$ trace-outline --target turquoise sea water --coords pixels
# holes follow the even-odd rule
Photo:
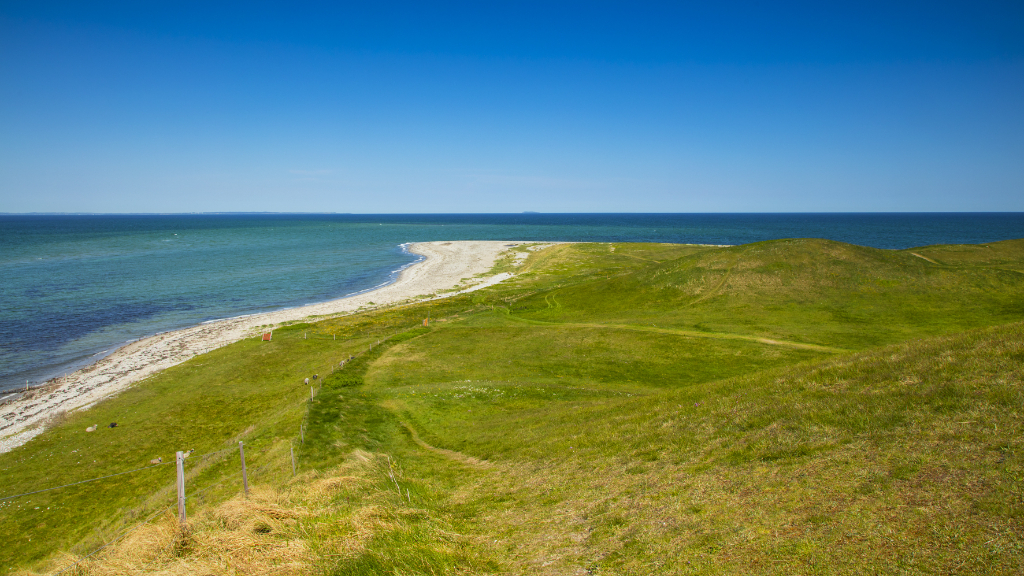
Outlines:
[[[881,248],[903,248],[940,243],[973,243],[1024,237],[1024,213],[973,214],[813,214],[381,215],[90,215],[86,216],[0,215],[0,390],[36,383],[89,363],[130,340],[215,319],[323,301],[372,288],[393,280],[399,270],[417,260],[401,246],[416,241],[481,239],[506,240],[631,241],[737,244],[784,237],[821,237]]]

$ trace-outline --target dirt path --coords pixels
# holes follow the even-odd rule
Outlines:
[[[678,335],[686,337],[751,341],[771,345],[833,353],[850,352],[845,349],[812,344],[730,333],[707,332],[636,325],[588,323],[568,323],[550,322],[520,318],[510,315],[509,318],[520,322],[557,327],[574,327],[627,330]]]
[[[492,467],[490,463],[486,462],[459,452],[433,446],[427,443],[420,438],[416,430],[408,423],[402,421],[401,424],[410,434],[411,438],[417,445],[426,450],[467,465],[478,468],[487,468]]]
[[[936,261],[920,254],[912,252],[910,252],[910,254],[917,257],[927,261],[933,264],[939,265],[939,262]]]

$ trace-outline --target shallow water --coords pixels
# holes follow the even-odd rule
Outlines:
[[[1024,214],[624,214],[564,215],[538,214],[491,215],[0,215],[0,390],[35,383],[91,362],[129,340],[210,320],[329,300],[393,281],[398,270],[416,260],[400,246],[408,242],[439,240],[519,240],[632,241],[737,244],[784,237],[820,237],[881,248],[902,248],[940,243],[973,243],[1024,237]]]

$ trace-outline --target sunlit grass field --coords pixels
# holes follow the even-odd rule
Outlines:
[[[627,244],[567,244],[533,252],[520,267],[502,261],[517,277],[481,292],[277,330],[273,342],[243,341],[189,361],[65,421],[0,460],[3,496],[143,466],[153,457],[192,447],[201,458],[188,464],[192,529],[181,534],[172,515],[158,513],[173,503],[173,465],[4,502],[0,510],[1,565],[30,571],[54,573],[136,526],[129,536],[77,565],[70,573],[421,574],[706,574],[1021,573],[1024,569],[1024,241],[886,251],[820,240],[781,240],[734,247]],[[253,494],[242,497],[237,440],[245,441]],[[110,420],[120,426],[86,434],[85,426]],[[314,399],[301,380],[319,373]],[[292,477],[290,447],[299,460]]]

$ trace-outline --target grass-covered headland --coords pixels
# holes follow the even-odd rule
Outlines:
[[[855,574],[883,573],[1021,574],[1024,560],[1024,241],[887,251],[819,240],[781,240],[734,247],[630,244],[562,244],[531,253],[512,280],[471,294],[278,329],[272,341],[245,340],[174,367],[86,411],[58,416],[36,440],[0,457],[0,498],[140,468],[138,472],[0,501],[0,565],[9,573],[119,574]],[[186,463],[189,527],[179,531],[175,515],[174,466],[148,462],[194,448]],[[242,496],[237,441],[245,442],[251,494]],[[318,373],[314,400],[302,380]],[[299,462],[293,477],[290,447]]]

